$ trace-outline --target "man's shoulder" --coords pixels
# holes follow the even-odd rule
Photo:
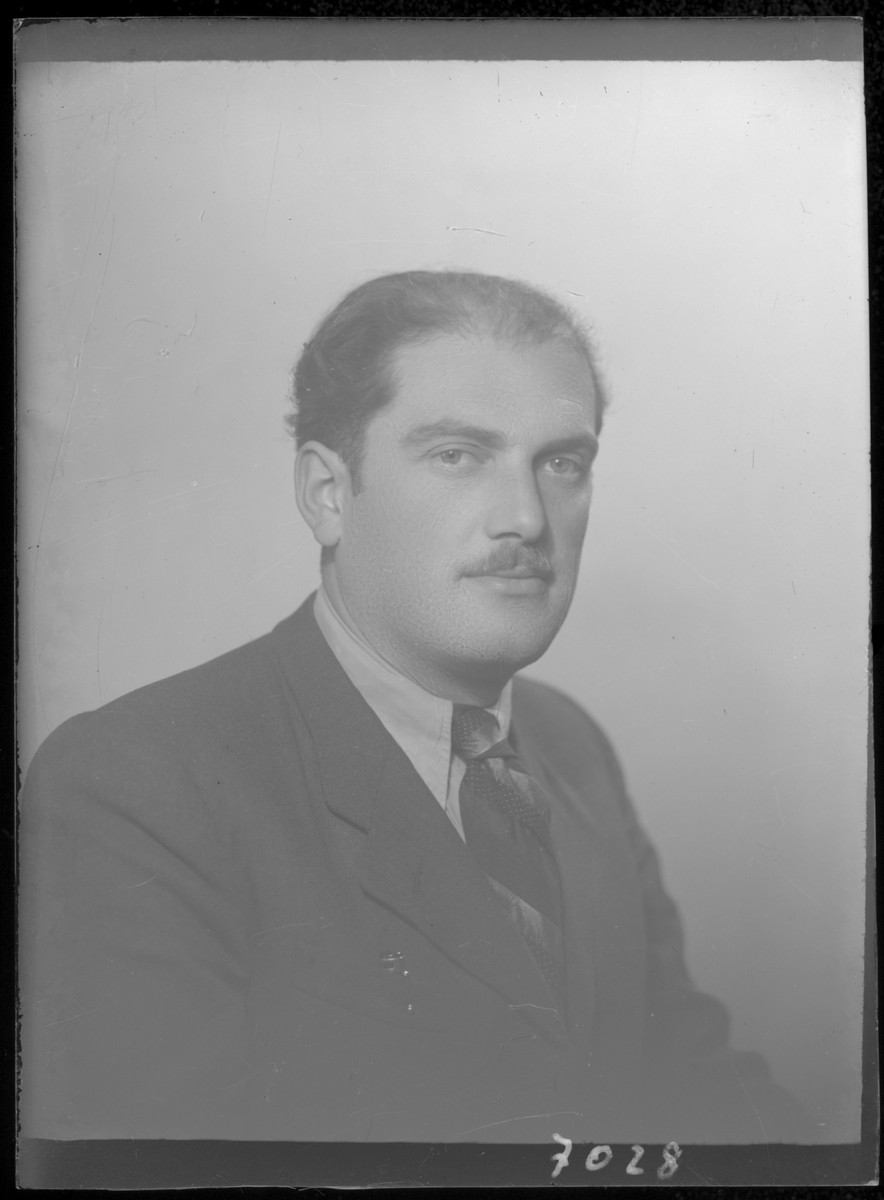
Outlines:
[[[621,782],[622,775],[617,756],[607,735],[597,721],[575,700],[558,688],[518,674],[513,683],[513,721],[516,737],[535,744],[546,754],[561,764],[572,763],[584,767],[590,763],[602,767]]]
[[[118,725],[133,720],[143,721],[155,716],[164,724],[170,724],[173,718],[196,718],[199,714],[214,713],[231,702],[242,699],[242,687],[248,688],[266,662],[266,644],[270,635],[263,636],[221,654],[205,662],[141,686],[114,699],[96,709],[79,714],[63,726],[80,723]]]
[[[568,737],[587,735],[607,741],[606,737],[597,721],[573,698],[556,687],[520,674],[513,679],[513,717],[532,726],[559,730]]]
[[[303,609],[267,633],[196,666],[139,687],[95,709],[72,716],[50,734],[39,749],[34,766],[85,757],[111,759],[115,748],[130,754],[142,746],[147,754],[179,745],[184,753],[208,741],[220,743],[233,737],[238,741],[249,735],[249,731],[267,724],[267,714],[281,705],[288,690],[281,662],[286,652],[296,661]]]

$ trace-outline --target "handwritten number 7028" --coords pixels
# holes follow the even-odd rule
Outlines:
[[[670,1141],[663,1150],[663,1162],[657,1169],[657,1177],[662,1180],[671,1178],[678,1169],[678,1160],[682,1152],[677,1142]],[[614,1156],[610,1145],[602,1144],[593,1147],[586,1159],[585,1166],[588,1171],[599,1171],[608,1165]],[[551,1174],[554,1180],[568,1164],[573,1144],[572,1140],[555,1133],[552,1139],[562,1146],[562,1150],[552,1155],[552,1159],[556,1164]],[[640,1175],[644,1173],[644,1168],[637,1166],[645,1152],[643,1147],[636,1144],[631,1147],[633,1156],[625,1170],[628,1175]]]

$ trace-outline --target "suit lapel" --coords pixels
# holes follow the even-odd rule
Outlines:
[[[528,1021],[553,1037],[562,1037],[564,1028],[556,1009],[556,1002],[534,960],[483,873],[441,809],[398,747],[393,745],[378,795],[361,874],[363,889],[399,913],[459,965],[492,987],[514,1007],[524,1008]]]
[[[582,821],[574,822],[568,806],[558,803],[562,786],[554,765],[545,759],[531,733],[538,723],[526,715],[521,705],[522,693],[518,686],[514,691],[514,701],[511,740],[526,768],[551,800],[551,834],[559,867],[566,906],[564,935],[567,978],[567,1013],[569,1030],[583,1057],[589,1054],[594,1009],[595,987],[593,965],[595,954],[593,927],[596,906],[593,891],[594,883],[591,857],[587,846],[586,825],[590,819],[587,812],[581,813]]]
[[[510,1005],[520,1008],[529,1023],[553,1041],[565,1036],[554,998],[529,951],[482,872],[416,770],[343,671],[314,622],[311,599],[273,632],[278,641],[280,659],[299,708],[311,730],[325,801],[331,811],[363,832],[366,841],[354,860],[362,889],[416,928],[443,953],[498,992]]]
[[[575,727],[571,711],[561,727],[556,724],[556,697],[517,679],[513,697],[513,727],[523,761],[556,801],[553,807],[553,839],[559,860],[567,906],[565,939],[569,979],[569,1032],[597,1080],[606,1080],[612,1103],[615,1092],[626,1096],[642,1052],[646,990],[647,948],[642,881],[636,875],[637,856],[628,836],[630,805],[601,735],[588,720],[580,719]]]

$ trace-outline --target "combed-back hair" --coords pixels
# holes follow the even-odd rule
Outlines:
[[[520,281],[468,271],[421,271],[382,275],[352,290],[327,314],[305,346],[293,374],[293,412],[286,420],[299,446],[314,439],[339,454],[348,467],[354,488],[358,487],[365,430],[370,418],[394,398],[396,381],[393,371],[393,355],[399,348],[425,341],[439,335],[492,335],[496,340],[517,346],[559,342],[577,351],[587,362],[595,391],[599,428],[605,398],[588,333],[569,309],[536,287]]]

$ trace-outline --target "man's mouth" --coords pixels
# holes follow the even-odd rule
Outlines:
[[[517,565],[512,567],[489,568],[469,573],[468,577],[502,595],[523,596],[537,596],[545,593],[552,574],[551,569],[541,566]]]
[[[513,568],[491,570],[483,574],[494,577],[520,579],[527,578],[535,578],[543,580],[549,579],[551,573],[547,570],[523,566],[518,566]]]

